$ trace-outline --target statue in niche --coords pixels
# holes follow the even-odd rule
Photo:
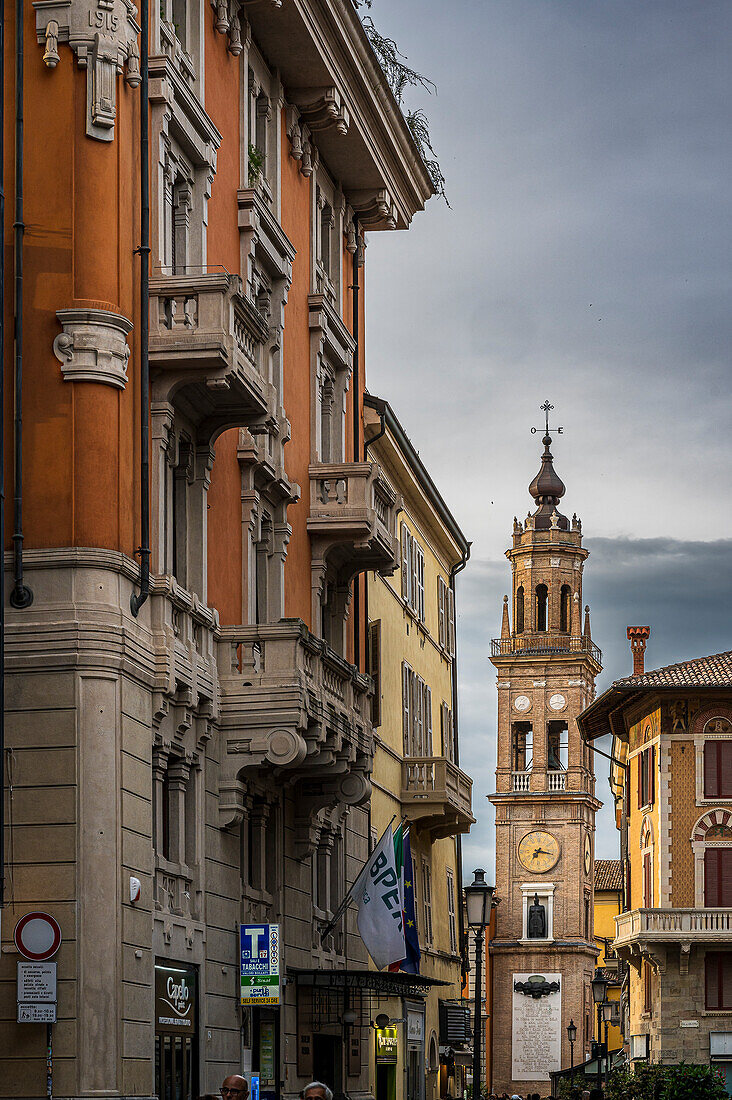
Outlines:
[[[538,893],[535,893],[533,903],[529,906],[527,926],[528,932],[528,938],[537,939],[543,939],[547,938],[547,924],[546,909],[544,905],[539,903]]]

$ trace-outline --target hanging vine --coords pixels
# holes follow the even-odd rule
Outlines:
[[[416,145],[429,174],[436,193],[443,198],[449,207],[445,187],[446,182],[430,138],[428,118],[422,108],[412,111],[404,111],[403,102],[404,93],[408,88],[421,87],[431,94],[438,92],[435,83],[406,64],[406,57],[400,51],[395,41],[380,34],[369,15],[359,15],[367,36],[396,100],[401,109]],[[352,0],[356,9],[371,8],[372,0]]]

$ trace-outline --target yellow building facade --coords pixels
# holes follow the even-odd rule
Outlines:
[[[404,983],[404,994],[384,997],[374,1010],[390,1021],[375,1031],[371,1084],[376,1100],[426,1100],[462,1094],[469,1036],[469,1014],[461,999],[463,966],[462,897],[460,838],[474,822],[471,807],[471,779],[460,769],[456,710],[455,575],[468,561],[469,545],[387,402],[366,396],[365,405],[367,449],[401,499],[399,516],[400,564],[393,576],[368,575],[369,668],[374,682],[373,722],[376,742],[372,779],[371,842],[373,846],[389,823],[409,829],[414,876],[405,879],[405,892],[412,890],[421,956],[418,975],[394,975]]]
[[[625,1039],[629,1060],[669,1064],[691,1062],[715,1065],[732,1092],[732,770],[732,658],[730,651],[646,672],[636,647],[645,648],[649,628],[628,628],[636,657],[634,675],[616,682],[579,717],[582,734],[589,741],[610,732],[613,736],[611,784],[614,790],[625,886],[623,911],[616,917],[613,950],[629,966],[622,999]]]
[[[620,915],[623,907],[623,873],[621,860],[595,860],[594,871],[594,935],[596,944],[600,952],[597,964],[609,982],[605,998],[613,1004],[613,1017],[608,1026],[607,1044],[609,1052],[620,1050],[623,1045],[621,1002],[622,983],[625,970],[624,964],[618,959],[612,946],[615,938],[616,926],[615,918]],[[595,1018],[595,1039],[605,1042],[605,1032],[603,1024],[602,1035],[598,1034],[597,1022]]]

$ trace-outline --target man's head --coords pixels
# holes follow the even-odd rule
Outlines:
[[[305,1086],[301,1094],[302,1100],[333,1100],[333,1092],[328,1086],[318,1081],[314,1081]]]
[[[223,1100],[247,1100],[249,1089],[248,1083],[244,1077],[235,1074],[227,1077],[223,1082],[220,1091]]]

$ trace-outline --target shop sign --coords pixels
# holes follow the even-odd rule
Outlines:
[[[376,1065],[396,1065],[398,1057],[398,1033],[396,1027],[376,1028]]]
[[[241,1005],[280,1005],[280,970],[279,925],[275,924],[240,925],[240,961]]]
[[[193,1036],[196,1032],[196,972],[180,968],[155,966],[155,1033]]]
[[[414,1012],[408,1012],[407,1017],[407,1036],[409,1041],[417,1042],[422,1042],[424,1038],[424,1017],[422,1013]]]

